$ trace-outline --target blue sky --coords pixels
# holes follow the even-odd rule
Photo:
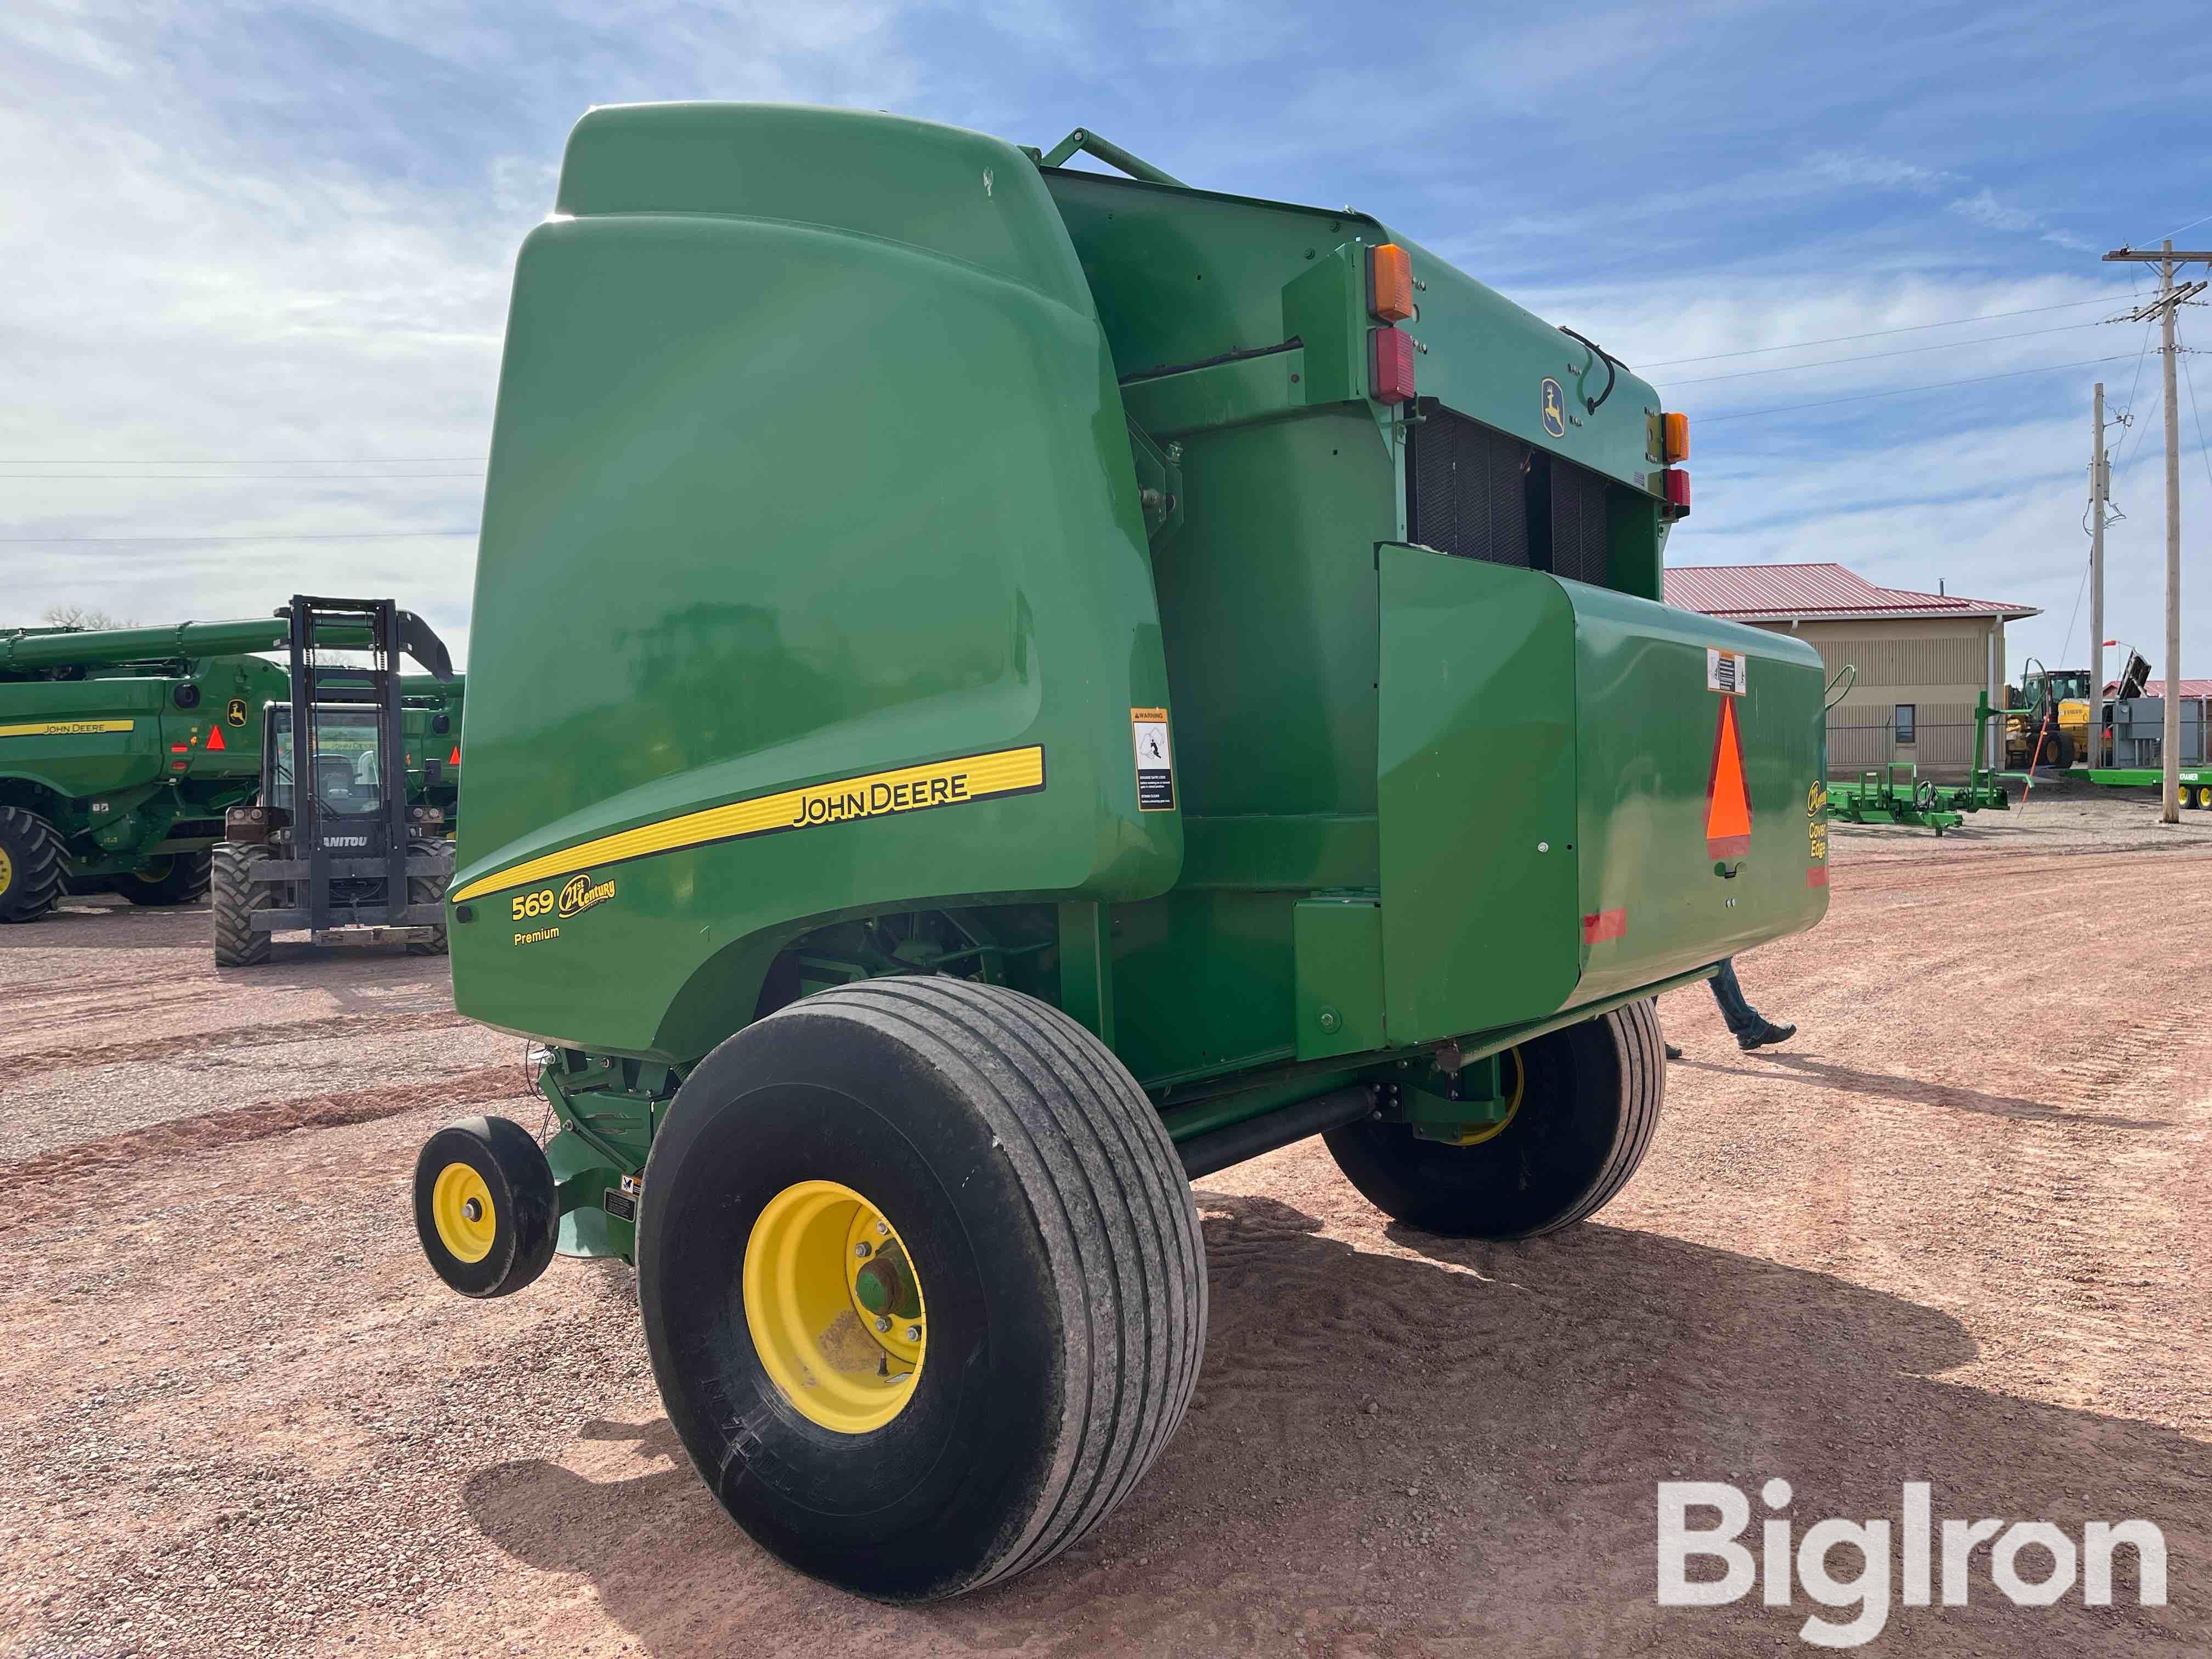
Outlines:
[[[6,622],[75,602],[147,621],[260,611],[300,586],[392,593],[465,639],[473,543],[474,527],[513,249],[548,208],[565,131],[589,104],[660,98],[781,99],[894,110],[1045,145],[1083,123],[1198,185],[1370,210],[1547,318],[1589,333],[1646,372],[1693,421],[1697,509],[1669,548],[1678,564],[1838,558],[1876,581],[2019,600],[2047,612],[2013,630],[2013,656],[2081,657],[2087,615],[2061,638],[2081,590],[2090,383],[2106,381],[2118,449],[2106,629],[2160,656],[2163,538],[2157,363],[2141,326],[2100,325],[2149,279],[2096,257],[2212,215],[2212,148],[2202,141],[2212,44],[2196,7],[1680,4],[1661,8],[1154,5],[587,4],[12,3],[0,15],[0,529]],[[2185,671],[2212,672],[2212,473],[2184,385]],[[2211,308],[2185,313],[2184,334],[2212,349]],[[2212,364],[2184,358],[2212,403]]]

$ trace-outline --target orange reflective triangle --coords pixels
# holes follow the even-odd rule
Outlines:
[[[1743,857],[1750,849],[1752,817],[1732,696],[1723,695],[1709,782],[1705,835],[1709,856],[1716,860]]]
[[[448,763],[449,766],[458,767],[460,763],[460,754],[458,744],[453,748]]]
[[[226,751],[228,746],[219,726],[211,727],[205,747],[209,752]]]

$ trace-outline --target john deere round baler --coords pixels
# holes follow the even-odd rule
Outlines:
[[[417,1231],[446,1282],[477,1297],[517,1291],[560,1252],[634,1260],[647,1344],[672,1425],[720,1503],[763,1547],[822,1579],[890,1601],[947,1596],[1036,1566],[1100,1523],[1161,1455],[1200,1374],[1207,1288],[1190,1179],[1316,1133],[1361,1193],[1403,1223],[1449,1236],[1520,1239],[1587,1218],[1628,1181],[1655,1133],[1664,1085],[1655,994],[1698,981],[1733,952],[1812,926],[1826,905],[1819,658],[1803,644],[1661,605],[1662,545],[1688,504],[1686,424],[1617,359],[1516,307],[1368,216],[1194,190],[1081,131],[1045,155],[963,131],[871,113],[680,104],[594,110],[570,138],[556,207],[520,252],[501,374],[471,630],[467,806],[449,906],[454,990],[464,1012],[542,1043],[550,1143],[502,1120],[469,1119],[433,1138],[416,1169]],[[1085,148],[1137,177],[1064,169]]]

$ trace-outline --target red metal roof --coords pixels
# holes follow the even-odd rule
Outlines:
[[[2212,697],[2212,678],[2185,678],[2180,681],[2180,696],[2185,699]],[[2155,697],[2163,696],[2166,684],[2163,675],[2154,675],[2141,695]],[[2109,693],[2117,690],[2118,681],[2108,681],[2105,689]]]
[[[1668,603],[1709,615],[1740,620],[1844,619],[1960,617],[1996,617],[2009,620],[2040,614],[2038,608],[2008,603],[1881,587],[1835,562],[1774,565],[1677,567],[1665,572],[1665,593]]]

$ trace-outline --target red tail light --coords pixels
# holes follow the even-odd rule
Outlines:
[[[1662,474],[1664,498],[1677,512],[1678,516],[1688,514],[1691,507],[1691,481],[1687,472],[1678,468],[1666,470]]]
[[[1380,402],[1395,404],[1410,401],[1415,397],[1414,343],[1412,337],[1392,326],[1370,330],[1370,396]]]

